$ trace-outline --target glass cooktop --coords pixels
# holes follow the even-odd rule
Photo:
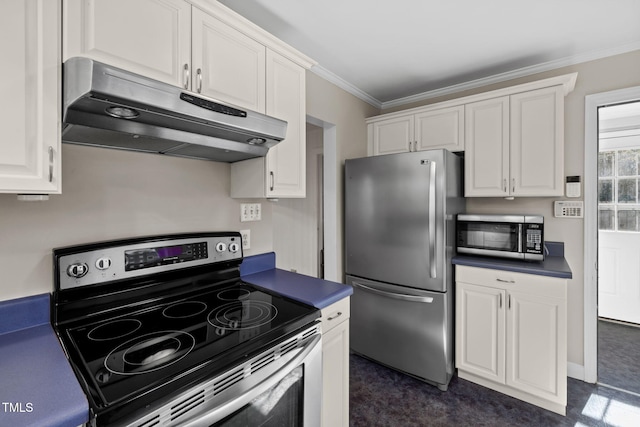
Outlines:
[[[308,324],[320,316],[317,309],[287,298],[271,294],[255,286],[239,281],[228,285],[162,302],[153,307],[137,311],[131,307],[128,313],[97,322],[66,329],[65,333],[73,346],[69,350],[97,402],[104,406],[151,389],[165,386],[179,380],[180,384],[189,383],[188,377],[199,378],[222,370],[257,352],[273,341]]]

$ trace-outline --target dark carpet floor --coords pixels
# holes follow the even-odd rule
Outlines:
[[[598,382],[640,394],[640,328],[607,321],[598,320]]]
[[[454,376],[446,393],[434,387],[355,355],[350,355],[350,423],[352,427],[367,426],[401,427],[422,426],[529,426],[534,427],[551,426],[596,427],[604,426],[633,427],[640,426],[640,397],[626,393],[568,378],[568,408],[566,417],[551,412],[458,378]]]

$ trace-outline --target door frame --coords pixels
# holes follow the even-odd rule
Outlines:
[[[593,94],[585,96],[585,156],[584,170],[585,174],[584,191],[584,202],[585,206],[584,217],[584,319],[584,381],[590,383],[597,383],[597,320],[598,316],[597,301],[598,283],[597,279],[598,241],[597,173],[598,141],[598,108],[605,106],[640,100],[640,86]]]

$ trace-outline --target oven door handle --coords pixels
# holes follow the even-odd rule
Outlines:
[[[240,387],[240,392],[230,398],[225,402],[209,410],[195,415],[190,419],[183,422],[182,427],[195,427],[205,425],[210,425],[234,413],[268,390],[275,386],[289,374],[292,370],[298,366],[318,347],[318,352],[321,344],[321,335],[317,335],[309,340],[298,354],[267,378],[255,386],[247,389]]]

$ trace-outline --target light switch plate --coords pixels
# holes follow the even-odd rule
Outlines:
[[[248,204],[242,203],[240,206],[241,211],[240,220],[241,222],[260,221],[261,219],[261,203],[254,203]]]

